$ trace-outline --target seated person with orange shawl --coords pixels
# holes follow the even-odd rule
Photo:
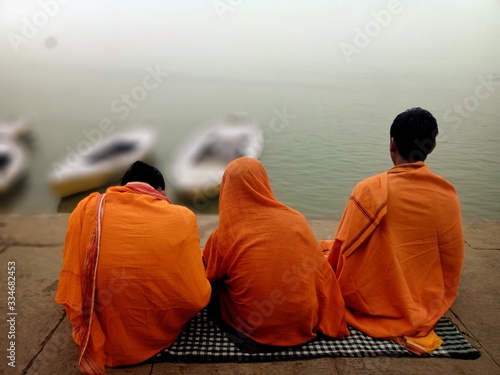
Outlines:
[[[318,332],[333,338],[341,338],[347,334],[344,312],[344,305],[334,273],[318,246],[318,242],[303,215],[279,202],[274,195],[265,169],[257,159],[242,157],[231,162],[226,169],[222,180],[219,201],[219,225],[208,239],[203,251],[207,278],[211,282],[218,301],[211,301],[216,303],[227,333],[232,336],[236,345],[251,351],[266,350],[303,344],[315,338]]]
[[[322,241],[322,248],[332,244],[328,259],[336,272],[345,302],[347,323],[372,337],[393,339],[417,354],[429,352],[440,346],[442,341],[433,331],[434,326],[455,300],[459,284],[464,254],[464,247],[459,200],[453,186],[446,180],[430,171],[424,161],[434,148],[438,129],[436,120],[429,112],[420,108],[413,108],[402,113],[395,118],[390,130],[390,154],[394,167],[388,171],[362,181],[354,188],[341,219],[334,241]]]
[[[182,330],[187,321],[208,304],[211,290],[210,284],[206,278],[200,250],[196,218],[187,208],[171,204],[165,196],[165,185],[163,177],[157,169],[142,162],[135,162],[123,176],[122,186],[110,187],[105,194],[94,193],[81,201],[69,218],[63,260],[56,298],[56,302],[64,304],[69,319],[73,326],[73,339],[80,347],[79,367],[84,374],[104,374],[105,366],[121,366],[143,362],[172,344]]]

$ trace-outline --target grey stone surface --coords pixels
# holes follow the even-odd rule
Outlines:
[[[64,241],[68,214],[58,214],[56,215],[38,215],[30,216],[10,215],[0,216],[0,251],[4,245],[15,246],[27,246],[31,245],[34,247],[57,246],[61,245]]]
[[[466,220],[464,224],[464,236],[467,244],[477,250],[500,250],[500,233],[498,225],[498,221],[494,220],[482,219],[484,220]]]
[[[8,262],[15,262],[15,284],[16,333],[16,370],[19,374],[26,368],[33,357],[39,352],[47,338],[63,318],[64,314],[63,309],[54,303],[55,292],[60,268],[62,263],[61,248],[53,248],[25,247],[11,246],[0,254],[0,267],[2,267],[2,295],[7,298],[6,288],[7,282],[3,271],[7,269]],[[6,324],[6,319],[2,319],[0,326],[3,343],[7,331]]]
[[[302,361],[282,362],[242,363],[199,364],[197,365],[188,364],[168,363],[155,364],[153,370],[152,375],[169,374],[205,374],[209,375],[228,374],[242,375],[259,374],[268,374],[307,375],[311,374],[318,375],[337,374],[334,363],[331,358],[322,358],[322,359]]]
[[[458,296],[451,310],[471,333],[481,346],[483,351],[489,353],[494,359],[500,365],[500,342],[499,338],[500,332],[500,251],[482,250],[476,250],[466,245],[465,261]]]
[[[464,222],[466,257],[460,289],[456,302],[447,314],[469,338],[470,342],[481,350],[481,359],[471,361],[436,358],[326,358],[302,361],[272,362],[249,364],[230,363],[212,364],[163,363],[107,369],[108,374],[226,374],[450,374],[500,374],[500,313],[499,269],[500,265],[500,247],[500,221],[485,220]],[[16,261],[16,368],[8,367],[6,355],[0,356],[0,374],[78,374],[78,348],[71,338],[71,327],[62,308],[53,301],[62,259],[62,251],[68,214],[25,216],[10,215],[0,217],[0,285],[2,298],[7,301],[7,262]],[[338,220],[309,219],[311,226],[318,239],[332,239],[338,224]],[[202,246],[218,223],[218,215],[199,215],[198,222]],[[0,322],[0,340],[2,352],[6,354],[8,329],[6,303],[2,303],[2,318]]]

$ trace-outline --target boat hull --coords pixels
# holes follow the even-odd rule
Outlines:
[[[168,178],[177,195],[183,198],[197,199],[204,198],[215,198],[219,193],[219,189],[225,169],[232,160],[244,156],[256,158],[260,157],[263,147],[262,129],[254,119],[241,117],[232,117],[211,125],[202,128],[190,136],[186,140],[175,152],[169,170]]]
[[[27,151],[20,145],[16,142],[12,141],[0,140],[0,195],[3,195],[10,191],[27,173],[29,165],[29,159]]]
[[[54,194],[60,197],[65,197],[104,186],[115,182],[122,177],[131,164],[138,160],[149,161],[156,133],[152,128],[139,128],[117,134],[98,143],[84,155],[80,155],[79,159],[70,164],[65,160],[61,160],[52,164],[53,169],[48,178],[48,183]]]

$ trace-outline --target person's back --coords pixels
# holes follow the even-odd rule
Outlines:
[[[408,336],[414,336],[429,331],[452,304],[458,287],[463,258],[464,245],[462,231],[460,206],[454,187],[441,177],[429,171],[428,166],[410,167],[393,168],[388,175],[388,194],[387,213],[381,225],[381,232],[390,232],[391,248],[397,258],[397,263],[408,284],[409,292],[413,299],[406,307],[406,312],[414,312],[409,320],[414,332],[394,331],[395,335],[403,333]]]
[[[344,316],[344,306],[334,274],[317,245],[317,240],[303,215],[279,202],[273,195],[266,172],[259,161],[249,158],[238,158],[227,167],[221,186],[219,226],[209,238],[203,252],[207,267],[207,277],[213,283],[219,299],[222,319],[237,331],[261,344],[273,346],[290,346],[302,344],[314,338],[319,331],[330,337],[343,337],[347,332]]]
[[[56,301],[65,305],[70,320],[74,327],[73,337],[81,349],[80,368],[85,371],[94,366],[104,370],[104,365],[114,367],[142,362],[172,344],[188,320],[208,304],[211,288],[205,276],[201,256],[195,215],[186,208],[170,204],[165,196],[148,184],[139,182],[130,182],[138,179],[126,174],[122,186],[108,188],[104,196],[97,193],[92,194],[80,203],[69,218],[63,265]],[[97,238],[99,244],[97,254],[92,258],[92,250]],[[88,297],[92,291],[88,284],[95,283],[94,298]],[[96,224],[99,204],[102,212],[100,222]]]
[[[391,129],[391,157],[395,165],[391,170],[360,182],[355,188],[345,210],[328,259],[336,270],[345,303],[348,324],[374,337],[393,338],[415,352],[433,351],[441,342],[433,333],[434,326],[454,301],[458,288],[464,249],[459,201],[453,186],[441,177],[431,172],[424,162],[427,155],[434,149],[437,132],[437,124],[430,113],[419,108],[406,111],[396,118]]]

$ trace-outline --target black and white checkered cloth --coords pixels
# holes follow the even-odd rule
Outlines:
[[[189,322],[176,341],[167,349],[157,355],[154,361],[198,363],[223,362],[256,362],[309,359],[329,356],[334,357],[373,357],[380,356],[403,357],[420,357],[410,352],[398,344],[390,340],[374,339],[350,327],[351,336],[343,339],[337,339],[319,338],[304,345],[287,350],[271,352],[250,353],[239,350],[212,321],[208,316],[207,310],[204,309]],[[441,318],[435,329],[436,334],[444,341],[441,347],[429,354],[423,355],[430,357],[442,357],[466,359],[478,359],[481,353],[471,345],[453,323],[447,318]]]

